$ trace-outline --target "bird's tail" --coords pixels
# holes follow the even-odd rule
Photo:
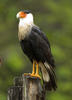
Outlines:
[[[56,83],[56,79],[55,75],[54,70],[49,64],[45,62],[44,64],[42,63],[40,63],[40,66],[42,74],[43,82],[43,86],[45,90],[56,90],[57,86]]]

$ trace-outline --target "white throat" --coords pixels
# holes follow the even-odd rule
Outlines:
[[[32,26],[34,25],[33,20],[33,15],[31,13],[27,15],[26,18],[20,18],[19,23],[19,33],[18,34],[19,40],[23,40],[24,38],[30,34]]]
[[[30,14],[27,14],[26,18],[20,18],[19,26],[32,25],[33,23],[33,16],[30,12]]]

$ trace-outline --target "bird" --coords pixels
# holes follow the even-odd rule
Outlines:
[[[22,10],[18,12],[16,16],[17,18],[18,20],[19,18],[18,31],[18,37],[22,50],[27,57],[29,58],[33,65],[33,68],[32,73],[23,74],[26,75],[30,75],[31,77],[35,77],[43,80],[43,85],[44,89],[52,91],[50,90],[56,90],[57,87],[56,82],[55,67],[55,62],[53,56],[51,52],[51,49],[49,41],[47,37],[43,31],[36,25],[34,23],[34,17],[31,11],[29,10]],[[39,74],[39,72],[40,70],[42,74],[42,79],[41,76]]]

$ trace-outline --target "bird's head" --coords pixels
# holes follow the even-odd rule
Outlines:
[[[17,18],[25,23],[33,23],[33,17],[32,13],[28,10],[26,10],[18,12],[16,16]]]

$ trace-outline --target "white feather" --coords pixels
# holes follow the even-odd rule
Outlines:
[[[19,31],[18,34],[19,40],[21,40],[25,38],[26,36],[30,34],[32,26],[34,25],[33,20],[33,15],[30,13],[28,14],[27,15],[25,18],[20,18],[19,22],[19,26],[17,27],[19,27]],[[17,16],[18,16],[18,15],[17,14]]]
[[[33,23],[33,15],[31,13],[27,14],[28,15],[24,18],[20,18],[19,26],[32,25]]]
[[[49,82],[50,78],[48,73],[43,63],[40,62],[39,65],[41,69],[43,77],[43,79],[45,82]]]
[[[50,67],[48,63],[46,62],[44,64],[49,70],[50,68]]]

